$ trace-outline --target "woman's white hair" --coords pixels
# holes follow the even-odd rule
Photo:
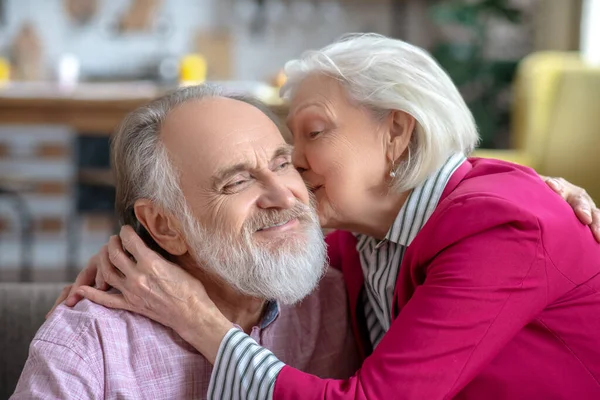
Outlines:
[[[479,139],[477,129],[472,114],[449,76],[427,52],[420,48],[402,41],[375,34],[350,34],[319,50],[306,51],[299,59],[288,61],[285,66],[286,82],[281,91],[282,96],[289,99],[302,81],[310,74],[323,74],[335,78],[343,84],[351,99],[373,111],[380,118],[395,110],[404,111],[416,119],[416,126],[407,150],[400,161],[394,167],[396,175],[392,185],[399,191],[405,191],[416,187],[439,168],[452,154],[461,153],[467,155],[473,150]]]

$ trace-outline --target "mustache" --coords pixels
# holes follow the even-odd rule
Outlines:
[[[294,219],[297,219],[301,222],[311,222],[315,221],[312,205],[308,206],[302,203],[297,201],[292,208],[283,210],[260,210],[247,219],[244,225],[244,229],[245,233],[250,234],[270,226],[282,224]]]

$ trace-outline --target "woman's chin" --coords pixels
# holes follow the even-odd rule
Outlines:
[[[331,231],[332,230],[340,229],[331,208],[325,201],[322,200],[317,203],[316,209],[318,216],[320,225],[322,229]]]
[[[329,218],[321,212],[320,208],[318,211],[318,213],[319,223],[322,229],[332,229],[329,225]]]
[[[324,213],[320,212],[320,209],[318,215],[319,219],[319,223],[322,229],[325,230],[329,231],[333,230],[338,229],[333,219],[329,217]]]

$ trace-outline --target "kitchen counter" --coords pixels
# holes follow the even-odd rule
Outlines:
[[[83,252],[88,241],[93,240],[95,234],[106,234],[106,222],[98,228],[93,228],[93,221],[105,220],[114,226],[113,212],[105,206],[112,203],[114,178],[108,163],[108,138],[127,114],[169,90],[147,82],[124,82],[120,83],[100,83],[80,84],[73,90],[64,90],[53,84],[45,83],[13,83],[0,87],[0,127],[3,127],[4,137],[0,144],[0,186],[11,189],[36,202],[19,226],[25,226],[23,221],[30,221],[35,233],[35,243],[28,239],[24,242],[40,248],[49,235],[66,235],[65,260],[61,267],[61,272],[66,264],[66,279],[70,281],[74,279],[87,253]],[[0,280],[8,275],[28,281],[33,276],[32,261],[29,255],[22,257],[14,253],[3,270],[0,264]],[[278,115],[285,117],[287,110],[280,104],[269,104]],[[32,165],[53,173],[26,175]],[[71,131],[66,135],[57,135],[63,138],[76,136],[76,140],[55,139],[57,130],[52,126],[59,126],[58,131]],[[0,234],[11,226],[3,223],[6,219],[0,213]],[[249,92],[243,88],[252,87],[230,83],[237,92]],[[54,263],[58,253],[63,251],[52,249]],[[51,188],[53,193],[45,193],[42,188]],[[44,132],[48,132],[49,139],[44,139]],[[270,87],[264,93],[274,93]],[[43,154],[52,153],[50,159]],[[59,211],[54,210],[59,203]]]
[[[166,92],[167,89],[145,82],[129,82],[127,83],[93,84],[79,84],[75,90],[61,90],[56,85],[43,83],[11,84],[0,88],[0,124],[57,125],[65,125],[71,127],[80,135],[110,135],[126,114]],[[271,107],[278,115],[285,117],[287,110],[281,103],[271,103]]]

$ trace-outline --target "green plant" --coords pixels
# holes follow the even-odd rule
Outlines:
[[[509,5],[509,0],[441,0],[430,6],[430,16],[438,25],[458,25],[468,32],[468,39],[461,42],[441,41],[433,47],[432,54],[449,74],[461,91],[477,122],[482,140],[481,147],[496,147],[498,132],[508,131],[509,117],[508,105],[502,103],[502,95],[507,92],[513,80],[518,60],[499,61],[489,60],[484,57],[484,49],[490,39],[487,34],[486,25],[489,18],[501,19],[516,24],[521,22],[521,11]]]

